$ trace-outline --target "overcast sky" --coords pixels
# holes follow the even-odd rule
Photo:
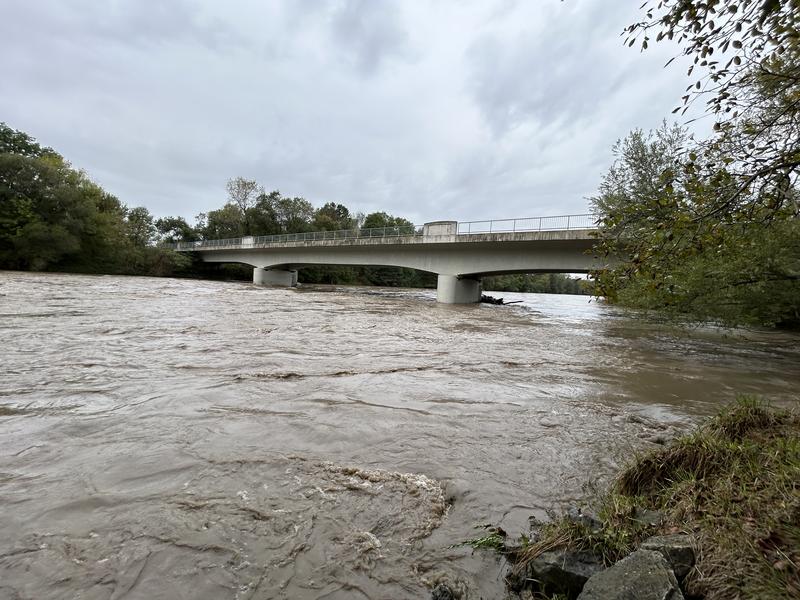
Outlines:
[[[226,179],[241,175],[288,195],[304,196],[318,206],[328,201],[341,202],[354,211],[384,210],[418,222],[443,219],[465,220],[583,213],[611,159],[611,145],[634,127],[655,128],[669,114],[688,83],[682,66],[662,67],[677,48],[658,45],[644,53],[623,46],[620,30],[639,17],[640,0],[433,1],[348,0],[220,1],[160,0],[5,0],[0,25],[0,119],[50,145],[129,206],[143,205],[159,216],[174,214],[189,218],[224,204]]]

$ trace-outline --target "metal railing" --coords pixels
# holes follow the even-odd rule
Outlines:
[[[168,243],[162,245],[166,247],[178,250],[191,250],[246,246],[259,246],[291,242],[308,242],[328,240],[337,240],[396,237],[422,235],[422,227],[411,225],[376,228],[359,228],[342,230],[309,232],[260,236],[247,236],[235,238],[186,242]]]
[[[458,222],[458,234],[494,233],[545,231],[580,229],[592,229],[597,228],[598,216],[591,214],[580,214],[578,215],[565,215],[510,219],[463,222]]]
[[[191,250],[242,247],[246,248],[294,242],[309,242],[329,240],[348,240],[413,236],[423,236],[423,226],[409,225],[378,228],[359,228],[331,231],[324,231],[258,236],[247,236],[234,238],[205,240],[171,243],[161,243],[162,247],[178,250]],[[462,222],[458,222],[456,230],[458,235],[493,233],[548,231],[578,229],[592,229],[597,227],[598,216],[591,214],[549,216],[526,218]]]

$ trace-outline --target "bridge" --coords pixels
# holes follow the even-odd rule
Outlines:
[[[262,285],[297,286],[297,269],[311,265],[389,266],[417,269],[438,274],[437,301],[444,303],[474,303],[481,299],[481,277],[515,273],[584,273],[602,266],[590,253],[596,221],[595,215],[584,214],[470,222],[444,221],[427,223],[422,226],[402,226],[373,229],[359,229],[259,236],[177,243],[168,245],[178,251],[198,253],[206,262],[235,262],[254,266],[253,283]]]

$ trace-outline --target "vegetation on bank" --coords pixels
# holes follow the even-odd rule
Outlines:
[[[521,274],[487,277],[483,279],[483,286],[485,290],[527,293],[541,293],[591,295],[593,289],[590,281],[577,279],[558,273],[548,274]]]
[[[649,134],[637,129],[614,147],[615,162],[603,178],[598,194],[590,200],[601,221],[596,252],[625,259],[613,268],[595,273],[598,294],[623,305],[720,320],[729,324],[748,324],[800,328],[800,54],[800,5],[797,1],[745,0],[737,2],[665,0],[657,4],[645,2],[643,19],[626,29],[630,46],[638,42],[645,51],[651,43],[671,39],[691,61],[688,76],[693,77],[678,112],[705,100],[707,116],[715,120],[711,137],[697,141],[679,126],[666,126]]]
[[[772,408],[756,398],[743,397],[689,435],[680,438],[659,449],[636,457],[597,501],[597,527],[565,515],[543,526],[533,539],[524,538],[520,544],[512,544],[492,528],[486,535],[466,542],[474,547],[501,551],[509,557],[514,571],[524,571],[525,565],[544,552],[561,549],[590,553],[609,566],[629,554],[650,536],[677,532],[691,534],[697,545],[697,563],[683,583],[688,596],[713,600],[736,598],[800,598],[800,414]],[[639,517],[645,511],[654,511],[662,517],[657,522]]]

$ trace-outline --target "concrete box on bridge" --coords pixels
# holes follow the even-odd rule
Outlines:
[[[423,238],[449,236],[455,236],[458,231],[458,221],[437,221],[435,222],[425,223],[423,227]]]

